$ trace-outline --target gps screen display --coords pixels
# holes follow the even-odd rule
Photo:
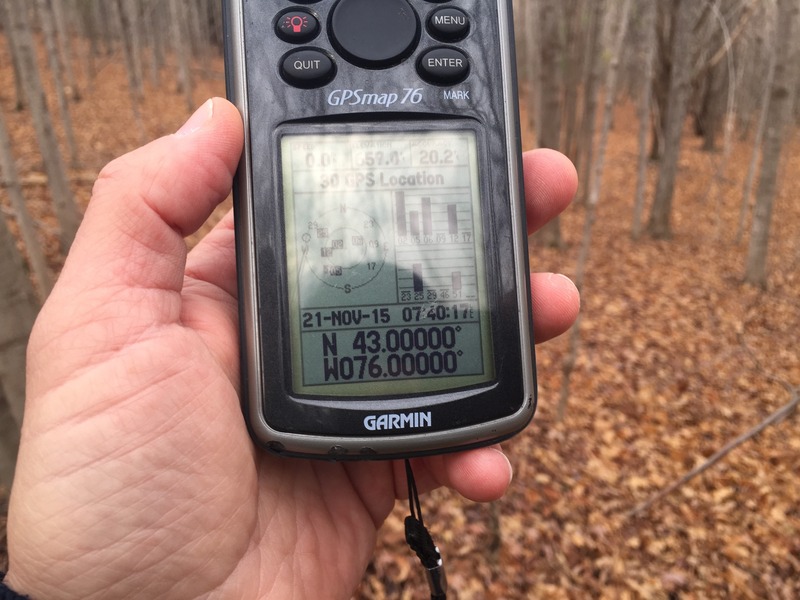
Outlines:
[[[495,378],[486,277],[486,252],[478,175],[479,167],[476,133],[467,129],[430,132],[315,134],[283,135],[280,143],[288,276],[290,345],[293,392],[300,395],[362,398],[439,392],[486,383]]]

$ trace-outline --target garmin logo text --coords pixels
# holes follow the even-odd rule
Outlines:
[[[394,414],[372,415],[365,417],[364,421],[364,425],[367,430],[372,431],[400,429],[430,427],[432,424],[432,417],[431,412],[411,412],[413,413]]]

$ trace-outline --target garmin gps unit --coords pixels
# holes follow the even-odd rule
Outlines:
[[[243,115],[246,142],[234,190],[239,287],[243,411],[252,436],[262,446],[279,454],[336,459],[396,458],[450,451],[495,443],[521,430],[534,415],[536,396],[526,226],[522,180],[511,0],[225,0],[227,94]]]

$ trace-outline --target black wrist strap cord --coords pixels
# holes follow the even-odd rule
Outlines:
[[[424,524],[419,496],[413,472],[410,461],[406,458],[405,465],[408,485],[410,514],[405,520],[405,530],[406,540],[411,549],[415,552],[426,570],[427,579],[431,590],[431,600],[446,600],[447,588],[447,581],[442,558],[440,553]]]

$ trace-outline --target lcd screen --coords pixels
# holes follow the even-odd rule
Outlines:
[[[284,134],[280,141],[288,285],[290,346],[293,392],[299,395],[359,398],[392,397],[458,389],[487,383],[494,378],[494,369],[485,246],[476,133],[470,129],[430,132],[319,134]]]

